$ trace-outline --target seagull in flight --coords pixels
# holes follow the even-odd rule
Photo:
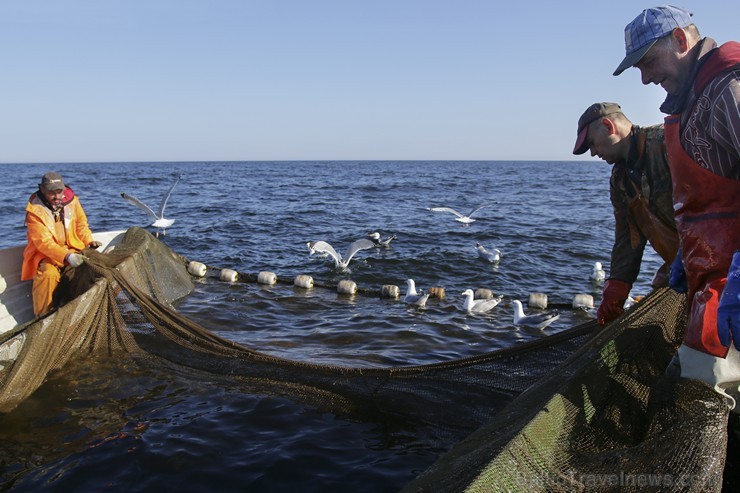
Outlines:
[[[601,262],[594,262],[594,267],[592,273],[590,277],[593,283],[598,285],[603,284],[606,278],[606,274],[602,266]]]
[[[381,236],[379,232],[374,232],[368,235],[374,242],[376,247],[384,247],[388,248],[391,241],[397,238],[397,236],[393,235],[385,239],[381,240]]]
[[[470,224],[476,220],[471,217],[475,214],[480,210],[493,204],[484,204],[472,210],[469,214],[465,215],[461,213],[454,209],[447,207],[436,207],[428,208],[427,210],[435,212],[448,212],[453,214],[456,216],[455,220],[464,224]]]
[[[514,308],[514,324],[536,329],[543,329],[559,318],[559,313],[556,311],[549,311],[537,314],[525,315],[523,311],[522,303],[518,300],[514,300],[512,303]]]
[[[342,256],[328,243],[324,241],[311,241],[306,244],[310,251],[309,255],[313,255],[315,253],[325,253],[332,257],[335,263],[335,268],[346,269],[350,261],[357,252],[367,249],[375,247],[375,243],[370,240],[362,238],[350,244],[344,256]]]
[[[159,206],[158,212],[156,213],[147,205],[135,197],[124,193],[120,193],[122,198],[129,203],[143,210],[152,222],[150,226],[157,228],[156,236],[158,237],[161,230],[163,237],[166,233],[166,228],[170,227],[175,221],[174,219],[168,219],[164,217],[164,211],[168,200],[173,190],[181,178],[181,175],[177,175],[174,182],[163,197]]]
[[[463,309],[469,312],[476,313],[484,313],[491,310],[501,302],[502,298],[501,296],[489,299],[474,299],[474,293],[470,288],[462,292],[462,296],[466,298],[463,304]]]
[[[479,243],[476,243],[476,249],[478,252],[479,257],[491,263],[498,264],[500,260],[501,254],[502,256],[500,249],[495,249],[492,251],[487,250],[486,248]]]
[[[407,279],[407,290],[403,300],[406,304],[414,305],[420,308],[424,307],[429,297],[429,293],[423,293],[417,292],[414,280],[412,279]]]

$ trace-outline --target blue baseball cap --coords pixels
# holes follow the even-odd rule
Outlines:
[[[670,34],[676,28],[683,28],[691,24],[691,13],[684,9],[672,6],[662,6],[646,9],[625,27],[625,38],[626,56],[614,72],[614,76],[620,75],[624,70],[637,64],[654,44],[661,38]]]

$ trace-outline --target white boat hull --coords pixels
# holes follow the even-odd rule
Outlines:
[[[31,292],[32,281],[20,281],[24,245],[0,250],[0,335],[33,319],[33,312]],[[100,251],[109,251],[121,241],[125,230],[102,232],[93,234],[94,239],[102,243]]]

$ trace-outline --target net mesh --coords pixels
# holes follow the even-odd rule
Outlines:
[[[290,396],[335,413],[355,416],[384,415],[406,421],[441,445],[454,438],[458,443],[402,491],[641,491],[659,481],[656,490],[721,491],[727,434],[727,408],[722,398],[707,386],[693,381],[665,377],[664,371],[682,337],[685,320],[685,299],[669,290],[656,291],[623,318],[601,331],[593,321],[533,342],[464,359],[428,365],[381,368],[355,368],[299,362],[261,353],[220,337],[178,313],[171,304],[193,290],[184,260],[143,229],[133,227],[111,254],[90,253],[90,261],[64,274],[69,299],[53,315],[31,322],[3,335],[0,343],[0,412],[9,412],[41,385],[49,372],[76,358],[91,353],[125,357],[164,359],[191,372],[218,376],[252,391]]]

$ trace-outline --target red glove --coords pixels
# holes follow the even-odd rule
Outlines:
[[[630,283],[613,279],[609,279],[605,284],[602,296],[602,301],[597,312],[597,321],[600,325],[604,325],[620,316],[624,311],[624,304],[627,299],[632,286]]]

